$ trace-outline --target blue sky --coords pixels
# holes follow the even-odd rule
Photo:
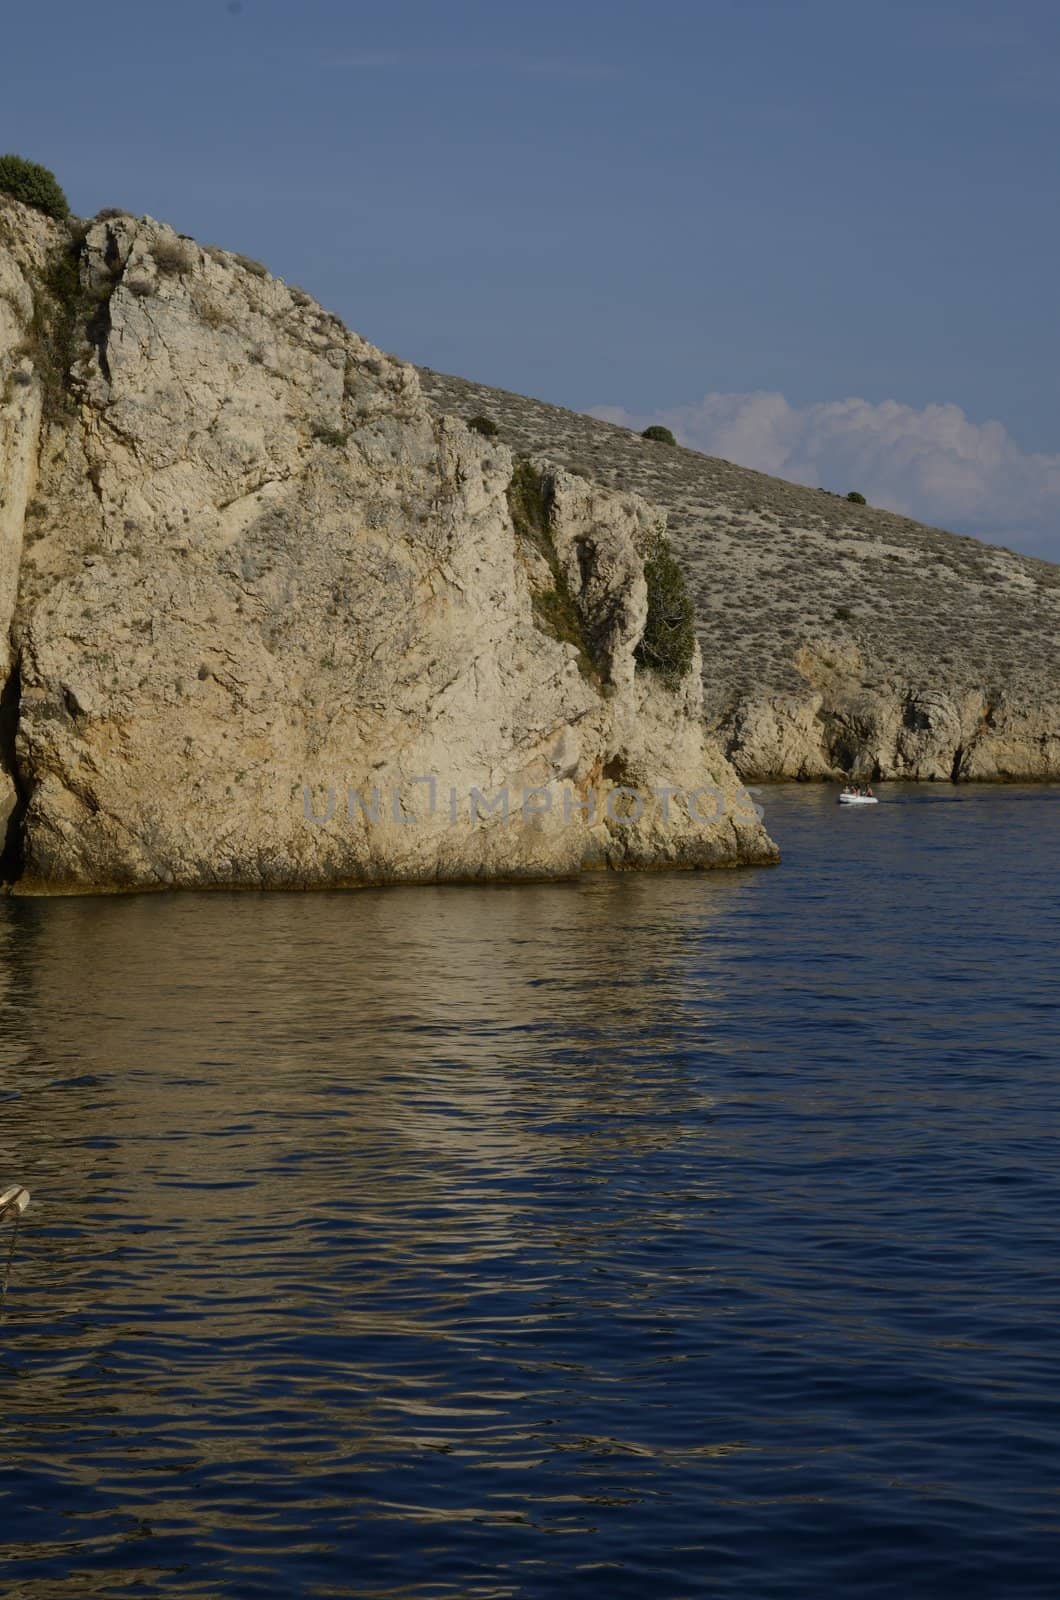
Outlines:
[[[52,166],[81,214],[119,203],[258,258],[311,291],[376,343],[416,361],[617,418],[669,417],[690,443],[842,489],[854,472],[869,497],[965,530],[1060,556],[1060,320],[1057,311],[1060,6],[1040,0],[908,4],[901,0],[674,0],[662,8],[635,0],[522,3],[404,0],[370,6],[329,0],[185,0],[178,6],[103,0],[92,6],[39,0],[5,15],[0,81],[0,144]]]

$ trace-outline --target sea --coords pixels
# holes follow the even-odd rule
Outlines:
[[[296,894],[174,894],[0,901],[0,1184],[23,1182],[33,1199],[19,1231],[0,1229],[0,1272],[13,1248],[0,1326],[0,1593],[8,1600],[358,1596],[358,1600],[729,1600],[1012,1600],[1060,1595],[1060,787],[882,786],[877,808],[839,808],[834,787],[776,786],[759,795],[782,865],[702,874],[593,875],[577,883]]]

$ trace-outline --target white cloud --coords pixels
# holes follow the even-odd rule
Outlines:
[[[956,404],[933,404],[919,410],[892,400],[875,404],[856,398],[795,407],[780,393],[756,392],[747,394],[707,394],[701,402],[640,418],[618,407],[594,407],[591,415],[639,430],[651,422],[664,423],[687,446],[790,480],[840,491],[859,489],[871,502],[923,521],[1060,561],[1060,455],[1024,452],[999,421],[975,423]]]

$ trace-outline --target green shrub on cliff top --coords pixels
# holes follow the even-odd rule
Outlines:
[[[676,447],[676,440],[671,430],[661,425],[652,425],[644,429],[641,436],[646,439],[667,444]]]
[[[695,647],[694,607],[681,569],[664,534],[657,532],[645,552],[644,570],[648,593],[648,613],[643,636],[635,652],[638,663],[657,672],[669,686],[674,687],[685,677],[692,663]]]
[[[70,215],[70,208],[65,195],[54,175],[46,168],[14,154],[0,155],[0,191],[14,199],[34,208],[59,221],[65,220]]]

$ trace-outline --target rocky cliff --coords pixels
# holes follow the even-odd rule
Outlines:
[[[424,390],[440,412],[461,416],[486,414],[515,449],[539,451],[606,486],[640,493],[667,509],[670,535],[692,583],[698,612],[707,720],[744,778],[1060,779],[1060,568],[683,449],[652,441],[614,425],[464,380],[423,371]]]
[[[515,463],[510,449],[427,407],[414,369],[384,355],[258,264],[179,236],[155,221],[113,213],[71,230],[0,200],[0,666],[3,685],[0,811],[7,819],[6,873],[21,891],[202,885],[294,886],[573,875],[584,867],[720,866],[777,857],[740,782],[704,729],[698,650],[667,662],[647,649],[659,618],[650,573],[664,515],[642,497],[578,478],[545,458]]]

